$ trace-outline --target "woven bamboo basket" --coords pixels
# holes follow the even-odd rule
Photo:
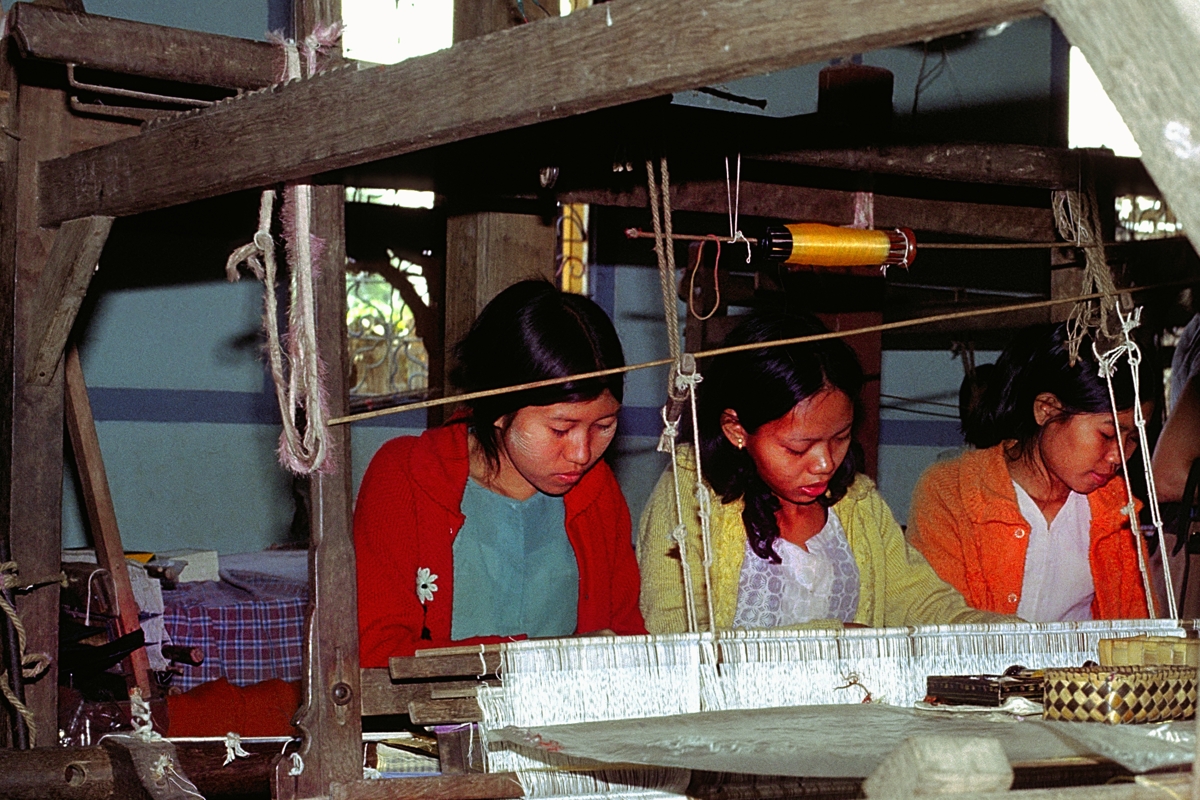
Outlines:
[[[1110,667],[1045,669],[1044,720],[1101,722],[1110,724],[1147,723],[1186,719],[1195,715],[1197,697],[1196,670],[1186,666],[1128,666]]]

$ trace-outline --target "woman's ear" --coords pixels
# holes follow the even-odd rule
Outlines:
[[[1036,424],[1040,427],[1064,414],[1064,408],[1061,402],[1053,393],[1044,392],[1037,395],[1033,402],[1033,415]]]
[[[729,442],[735,447],[740,450],[744,448],[748,437],[748,435],[741,423],[736,412],[731,409],[725,409],[721,415],[721,425],[722,431]]]

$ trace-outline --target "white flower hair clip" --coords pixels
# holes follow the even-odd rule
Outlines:
[[[416,589],[419,601],[424,604],[433,600],[438,587],[435,582],[439,576],[431,573],[430,569],[426,568],[418,568],[416,578]]]

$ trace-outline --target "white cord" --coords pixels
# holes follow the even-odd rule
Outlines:
[[[1134,396],[1134,419],[1143,453],[1148,456],[1148,437],[1146,431],[1146,421],[1142,412],[1139,382],[1141,355],[1140,349],[1130,336],[1130,332],[1140,324],[1141,306],[1125,316],[1117,303],[1114,307],[1121,325],[1124,342],[1101,355],[1094,341],[1092,347],[1099,364],[1099,373],[1106,381],[1114,423],[1117,430],[1117,441],[1128,502],[1124,510],[1129,520],[1136,550],[1150,618],[1156,618],[1151,584],[1126,460],[1124,441],[1118,418],[1118,412],[1112,380],[1120,356],[1124,354],[1130,367]],[[1163,527],[1152,470],[1148,458],[1143,458],[1147,492],[1147,500],[1160,546],[1165,548]],[[1170,620],[1179,617],[1169,565],[1165,564],[1163,572]]]

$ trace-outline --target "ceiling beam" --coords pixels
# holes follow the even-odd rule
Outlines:
[[[1081,158],[1090,158],[1094,165],[1122,172],[1139,169],[1137,159],[1117,158],[1107,151],[1051,148],[1030,145],[995,143],[952,143],[947,144],[879,146],[856,149],[816,149],[764,154],[747,155],[746,160],[780,163],[796,166],[820,168],[949,181],[1049,189],[1078,188]]]
[[[232,100],[155,125],[135,138],[40,165],[41,225],[97,214],[121,216],[196,199],[308,176],[494,132],[810,62],[944,35],[1040,13],[1040,0],[749,0],[616,0],[560,18],[548,19],[464,42],[446,50],[385,67],[345,68]]]

